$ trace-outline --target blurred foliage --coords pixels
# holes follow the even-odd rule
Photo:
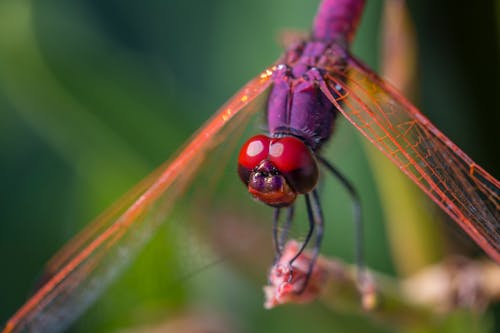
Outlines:
[[[281,51],[276,36],[286,28],[309,30],[318,1],[295,0],[217,1],[95,1],[87,0],[39,2],[0,0],[0,245],[0,322],[4,322],[23,302],[30,293],[47,260],[73,235],[129,188],[171,155],[231,94],[278,57]],[[190,252],[191,243],[178,241],[179,230],[163,228],[131,267],[87,314],[72,327],[73,332],[111,331],[143,323],[165,320],[185,311],[208,308],[226,318],[241,332],[275,331],[302,332],[314,326],[314,331],[386,331],[382,325],[353,315],[333,313],[320,304],[282,307],[268,312],[262,308],[261,286],[265,281],[265,271],[249,277],[233,266],[225,264],[215,265],[183,279],[176,272]],[[496,100],[500,79],[498,21],[493,1],[464,2],[427,0],[408,3],[417,29],[420,69],[418,104],[434,123],[485,169],[498,176],[498,104]],[[394,271],[384,233],[383,220],[373,179],[359,143],[360,136],[341,120],[336,142],[330,146],[328,155],[353,182],[361,193],[366,219],[366,256],[370,267],[390,273]],[[328,179],[323,193],[329,200],[325,214],[329,219],[323,252],[352,260],[354,249],[347,195]],[[380,1],[369,1],[353,51],[374,69],[378,61]],[[242,194],[236,198],[223,197],[212,207],[224,207],[228,199],[233,211],[250,217],[258,208],[262,225],[270,231],[271,211],[247,198],[235,174],[229,171],[222,175],[228,184],[234,182]],[[179,216],[170,224],[183,223],[184,207],[194,207],[186,203],[179,206]],[[199,207],[198,218],[214,213]],[[270,263],[273,258],[269,242],[269,258],[257,258]]]

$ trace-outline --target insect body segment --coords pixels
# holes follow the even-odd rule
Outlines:
[[[317,68],[306,63],[310,61],[310,57],[306,52],[299,61],[291,66],[280,65],[274,75],[273,80],[273,86],[269,96],[267,111],[268,128],[271,136],[292,135],[300,138],[315,152],[319,150],[323,143],[327,141],[332,134],[337,111],[333,105],[318,87],[317,80],[322,78]]]
[[[243,146],[240,152],[238,168],[239,176],[247,186],[249,191],[254,197],[267,204],[274,207],[282,207],[291,205],[295,200],[296,196],[311,191],[317,183],[318,177],[318,170],[316,161],[311,150],[299,139],[292,136],[286,136],[279,138],[272,138],[262,135],[258,135],[249,139]]]

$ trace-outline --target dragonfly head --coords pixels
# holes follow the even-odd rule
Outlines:
[[[310,192],[316,184],[318,179],[318,169],[316,160],[313,153],[302,140],[291,136],[287,136],[279,138],[270,138],[264,135],[256,135],[248,140],[243,146],[240,152],[238,162],[238,174],[247,187],[250,194],[259,200],[273,207],[282,207],[291,205],[299,194]]]

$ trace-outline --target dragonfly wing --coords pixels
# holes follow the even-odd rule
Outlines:
[[[117,201],[116,201],[70,240],[48,261],[44,268],[44,271],[37,284],[38,288],[42,286],[49,280],[77,254],[92,242],[97,236],[105,231],[129,207],[133,204],[133,202],[153,184],[159,177],[163,171],[167,168],[170,161],[168,160],[137,184]]]
[[[267,69],[247,84],[236,94],[199,130],[176,156],[138,185],[116,204],[103,214],[60,252],[49,263],[45,281],[35,293],[8,321],[3,332],[19,332],[23,331],[54,332],[62,330],[87,308],[147,241],[158,226],[166,220],[171,209],[182,195],[185,189],[193,180],[198,169],[209,153],[223,142],[221,134],[229,128],[234,128],[236,123],[244,123],[252,114],[252,109],[239,112],[246,106],[264,92],[270,84],[274,66]]]
[[[328,79],[322,85],[322,90],[339,110],[356,128],[394,163],[470,235],[496,262],[500,263],[500,243],[499,182],[479,166],[442,133],[415,107],[402,96],[391,86],[357,60],[348,56],[345,66],[329,69]]]

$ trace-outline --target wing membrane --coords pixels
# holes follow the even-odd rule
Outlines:
[[[350,122],[410,178],[450,216],[495,260],[500,263],[500,245],[499,182],[475,163],[440,131],[421,113],[392,87],[358,61],[349,57],[345,67],[341,69],[335,68],[331,69],[327,81],[322,88],[324,92]],[[343,96],[341,100],[332,96]]]
[[[55,332],[63,329],[87,308],[130,260],[133,255],[144,245],[158,226],[165,221],[170,211],[194,177],[197,171],[209,152],[222,143],[221,133],[229,128],[234,128],[237,123],[244,123],[252,114],[251,109],[239,112],[247,105],[262,93],[270,85],[273,66],[248,83],[223,106],[192,138],[176,157],[154,172],[102,215],[51,260],[46,276],[46,281],[7,323],[3,332],[20,332],[24,331]]]

